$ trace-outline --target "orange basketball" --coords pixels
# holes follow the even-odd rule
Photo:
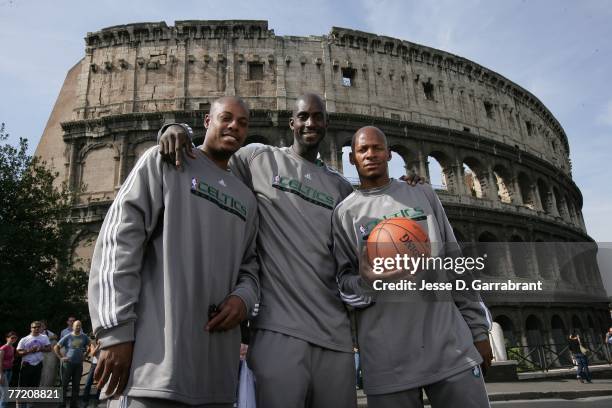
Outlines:
[[[384,220],[375,226],[369,235],[367,242],[368,257],[371,265],[374,263],[374,258],[394,258],[398,254],[402,255],[406,254],[410,257],[430,256],[431,252],[431,245],[427,234],[416,221],[402,217],[397,217]]]

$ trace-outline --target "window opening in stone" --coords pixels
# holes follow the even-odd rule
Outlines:
[[[252,62],[248,64],[248,79],[251,80],[263,80],[264,74],[264,68],[263,63]]]
[[[512,202],[511,195],[508,182],[508,177],[504,177],[505,172],[500,169],[494,169],[493,173],[497,187],[497,194],[500,201],[504,203],[508,203],[508,204]]]
[[[446,176],[442,166],[436,158],[432,156],[428,156],[427,159],[428,172],[429,182],[435,190],[448,190]]]
[[[355,85],[355,78],[356,70],[352,68],[342,68],[342,85],[346,87],[351,87]]]
[[[487,118],[492,119],[494,119],[493,109],[493,105],[489,102],[485,101],[484,104],[484,106],[486,113]]]
[[[392,151],[391,154],[391,159],[388,164],[389,168],[389,176],[398,180],[401,176],[405,176],[407,173],[406,164],[404,158],[398,152]]]
[[[431,82],[431,80],[428,80],[428,82],[424,82],[422,83],[425,96],[427,100],[434,100],[434,86]]]
[[[478,176],[474,170],[470,166],[463,162],[463,166],[464,182],[466,187],[471,196],[477,198],[483,198],[483,190]]]
[[[531,122],[527,121],[526,122],[526,127],[528,136],[532,136],[533,134],[533,126]]]

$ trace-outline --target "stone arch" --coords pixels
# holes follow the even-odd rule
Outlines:
[[[595,324],[593,319],[591,315],[589,313],[587,316],[587,329],[588,339],[590,344],[594,344],[597,340],[597,336],[595,330]]]
[[[541,178],[538,178],[537,185],[541,203],[542,204],[542,208],[545,213],[550,214],[553,212],[553,208],[552,195],[550,191],[550,188],[547,182]]]
[[[561,240],[555,247],[556,258],[559,266],[560,275],[563,281],[570,284],[574,284],[574,275],[572,257],[573,257],[572,250],[572,246],[568,244],[565,240]]]
[[[523,205],[531,209],[535,209],[536,205],[535,196],[533,190],[532,182],[529,176],[525,172],[520,172],[518,176],[518,181]]]
[[[551,338],[554,346],[558,355],[558,360],[561,365],[569,365],[573,362],[571,360],[571,356],[567,348],[567,344],[568,332],[565,324],[563,320],[559,315],[556,314],[551,317]]]
[[[488,231],[482,231],[477,239],[478,243],[478,250],[479,256],[483,256],[486,254],[485,266],[481,273],[491,276],[504,276],[504,266],[505,252],[496,235]]]
[[[85,145],[79,152],[78,158],[81,162],[85,160],[87,155],[89,155],[93,150],[103,149],[107,148],[113,150],[115,156],[119,156],[120,152],[118,147],[112,143],[108,143],[100,142],[98,143],[94,143]]]
[[[510,238],[510,252],[512,264],[513,269],[516,276],[526,278],[530,277],[530,271],[529,264],[527,260],[528,256],[524,255],[530,253],[529,249],[523,238],[517,234],[513,234]]]
[[[570,221],[570,219],[568,211],[566,201],[564,196],[563,198],[556,186],[554,186],[553,189],[553,194],[555,198],[557,210],[559,216],[567,221]]]
[[[554,277],[554,266],[552,262],[553,257],[551,249],[549,243],[545,242],[541,239],[536,239],[534,244],[535,254],[539,272],[542,277],[546,279],[550,279]]]
[[[572,261],[577,281],[585,285],[589,283],[589,271],[587,266],[586,259],[585,247],[583,245],[579,245],[575,249],[572,255]]]
[[[552,337],[556,344],[561,344],[565,343],[568,333],[566,326],[562,318],[557,314],[556,314],[551,317],[551,321]]]
[[[515,330],[516,330],[514,325],[512,321],[508,316],[504,315],[499,315],[495,317],[494,321],[498,323],[501,327],[503,332],[505,341],[505,345],[507,348],[517,346],[518,342]]]
[[[572,332],[576,332],[582,337],[583,337],[584,329],[582,322],[582,321],[578,315],[574,314],[571,319],[571,330]]]
[[[407,147],[397,144],[393,144],[388,147],[390,148],[392,157],[389,163],[389,176],[397,179],[402,176],[407,174],[408,167],[407,165],[410,160],[411,153]]]
[[[509,204],[512,203],[513,190],[512,188],[510,172],[506,168],[501,165],[497,165],[493,167],[493,176],[496,184],[497,196],[501,202]]]
[[[568,220],[569,221],[573,223],[578,223],[578,218],[572,201],[566,196],[565,198],[566,206],[567,206]]]
[[[451,169],[450,158],[443,151],[435,150],[429,153],[427,157],[427,178],[431,181],[434,188],[445,190],[456,191],[457,189],[457,183]],[[433,173],[432,170],[436,170],[436,175],[432,177]],[[436,185],[434,182],[439,180],[440,185]],[[437,177],[438,171],[440,171],[440,178]]]
[[[530,314],[525,321],[525,333],[528,347],[532,347],[537,346],[545,343],[544,338],[544,332],[543,325],[540,319],[534,314]]]
[[[462,162],[463,170],[464,184],[466,187],[466,191],[474,197],[479,198],[484,198],[486,195],[487,182],[486,177],[483,176],[483,167],[479,160],[473,157],[466,157]]]
[[[86,194],[92,195],[98,195],[100,192],[105,198],[109,198],[105,193],[113,193],[117,183],[117,179],[119,159],[119,153],[115,147],[111,144],[99,144],[93,148],[85,149],[81,157],[80,176],[80,182],[84,189]],[[114,166],[109,166],[109,163],[114,163]]]
[[[428,156],[426,163],[426,176],[429,182],[434,189],[447,190],[448,188],[446,176],[444,170],[442,166],[438,160],[432,156]]]

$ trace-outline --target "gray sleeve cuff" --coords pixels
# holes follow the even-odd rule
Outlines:
[[[97,338],[100,340],[102,349],[118,344],[123,343],[134,341],[135,323],[134,321],[130,321],[118,326],[109,329],[105,329],[97,333]]]
[[[239,297],[245,305],[247,309],[247,318],[251,318],[257,316],[259,309],[259,305],[257,295],[253,291],[248,288],[242,287],[238,287],[229,295]]]
[[[161,137],[165,130],[169,127],[173,125],[176,125],[181,127],[187,134],[190,140],[193,140],[193,136],[194,134],[192,129],[188,124],[184,123],[167,123],[162,126],[162,128],[158,131],[157,140],[158,144],[159,142]]]

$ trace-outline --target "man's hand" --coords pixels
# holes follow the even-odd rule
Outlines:
[[[486,375],[487,370],[490,368],[492,359],[493,359],[493,355],[490,343],[488,339],[476,342],[474,342],[475,347],[483,359],[481,366],[484,375]]]
[[[399,178],[400,180],[404,181],[410,185],[414,186],[418,184],[422,184],[427,182],[425,178],[421,177],[417,174],[413,172],[412,172],[408,175],[404,175]]]
[[[230,330],[247,318],[247,309],[245,304],[241,298],[237,296],[231,295],[220,305],[219,309],[213,317],[208,323],[205,328],[208,332],[223,331]]]
[[[98,362],[94,375],[94,379],[98,384],[98,389],[102,389],[108,382],[108,387],[105,393],[109,396],[117,396],[121,395],[127,383],[131,367],[133,350],[133,342],[127,342],[114,345],[102,350]]]
[[[172,160],[177,168],[180,168],[182,164],[182,158],[181,151],[184,150],[186,155],[193,159],[197,158],[192,150],[192,143],[184,129],[180,126],[176,125],[170,125],[164,132],[160,138],[159,143],[160,152],[166,160]]]

